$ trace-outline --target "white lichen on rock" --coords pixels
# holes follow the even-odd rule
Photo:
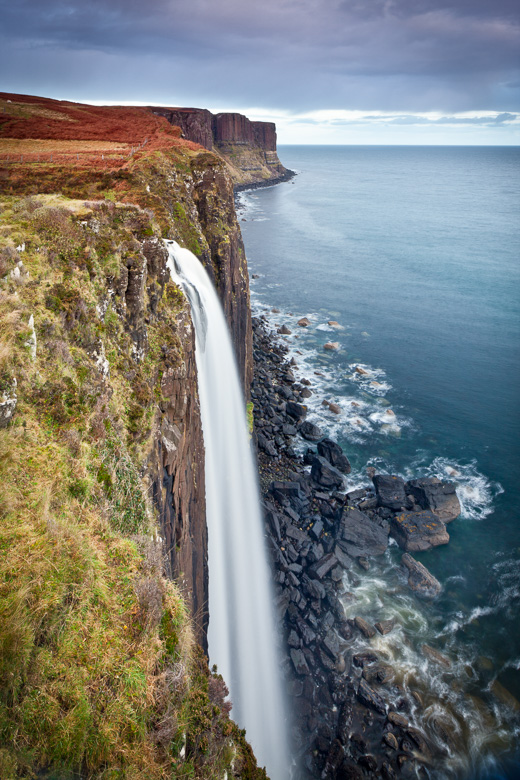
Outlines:
[[[97,368],[101,372],[104,377],[108,377],[110,370],[110,365],[108,360],[106,357],[104,345],[103,341],[99,339],[99,348],[93,352],[93,357],[96,363]]]
[[[15,411],[17,403],[17,396],[16,392],[17,386],[17,382],[16,378],[13,378],[9,388],[0,391],[0,428],[5,428],[10,423]]]

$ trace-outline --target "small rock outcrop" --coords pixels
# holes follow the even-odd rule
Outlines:
[[[407,493],[411,495],[417,504],[423,509],[429,510],[437,516],[443,523],[448,523],[458,517],[461,511],[460,503],[455,491],[455,487],[453,483],[449,482],[443,482],[437,478],[431,477],[412,480],[406,483]]]
[[[408,552],[423,551],[449,542],[449,537],[445,525],[430,510],[418,511],[407,511],[393,515],[390,521],[390,534],[397,542],[401,548]]]
[[[408,572],[408,585],[417,595],[426,598],[434,598],[441,592],[441,586],[439,582],[428,570],[425,566],[416,560],[410,555],[406,553],[401,557],[401,562]]]

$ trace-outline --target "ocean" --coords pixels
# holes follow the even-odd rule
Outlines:
[[[295,375],[312,381],[308,417],[342,445],[353,466],[348,489],[367,483],[366,466],[406,477],[435,476],[455,482],[463,514],[449,525],[450,544],[415,555],[444,585],[439,599],[429,603],[419,601],[407,588],[399,566],[400,550],[393,544],[383,558],[372,560],[370,570],[347,573],[346,584],[356,597],[345,608],[372,621],[396,617],[398,629],[376,640],[376,647],[397,671],[399,685],[419,693],[414,721],[445,747],[445,762],[429,769],[435,778],[520,778],[520,530],[519,407],[520,367],[520,147],[463,147],[285,146],[278,149],[281,160],[298,175],[288,182],[239,194],[238,210],[250,271],[253,311],[267,316],[274,329],[285,323],[292,333],[284,338],[297,365]],[[450,666],[436,664],[422,648],[426,643],[448,658]],[[323,405],[324,400],[339,405],[339,415]],[[307,329],[296,324],[304,315],[312,322]],[[326,342],[338,343],[337,350],[324,350]]]

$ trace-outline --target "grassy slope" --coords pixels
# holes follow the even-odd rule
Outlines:
[[[187,315],[185,301],[171,282],[163,286],[156,318],[148,324],[148,355],[137,365],[121,311],[107,293],[144,239],[163,234],[170,223],[166,213],[108,201],[83,202],[84,195],[154,201],[145,184],[150,167],[165,174],[175,165],[189,173],[188,160],[197,150],[168,147],[131,161],[131,170],[103,172],[92,167],[79,171],[60,166],[14,168],[3,179],[5,194],[0,200],[0,396],[17,393],[17,409],[12,421],[0,434],[0,778],[34,777],[34,771],[65,768],[90,778],[218,778],[224,774],[251,779],[263,777],[241,732],[229,719],[223,681],[209,673],[205,659],[194,642],[190,620],[176,585],[163,577],[161,544],[155,537],[155,521],[140,478],[139,467],[151,433],[164,362],[182,361],[182,345],[175,328]],[[103,376],[100,339],[109,368],[109,377]],[[81,197],[75,200],[55,193],[60,190]],[[191,238],[188,223],[181,228]]]

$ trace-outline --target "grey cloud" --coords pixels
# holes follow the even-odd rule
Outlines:
[[[4,90],[35,92],[80,99],[130,99],[210,105],[255,105],[299,111],[326,108],[378,109],[410,113],[432,109],[446,111],[488,109],[505,112],[517,109],[518,101],[520,28],[513,0],[403,0],[266,0],[260,5],[237,0],[150,0],[144,5],[139,0],[45,0],[0,0],[0,66],[4,75]]]

